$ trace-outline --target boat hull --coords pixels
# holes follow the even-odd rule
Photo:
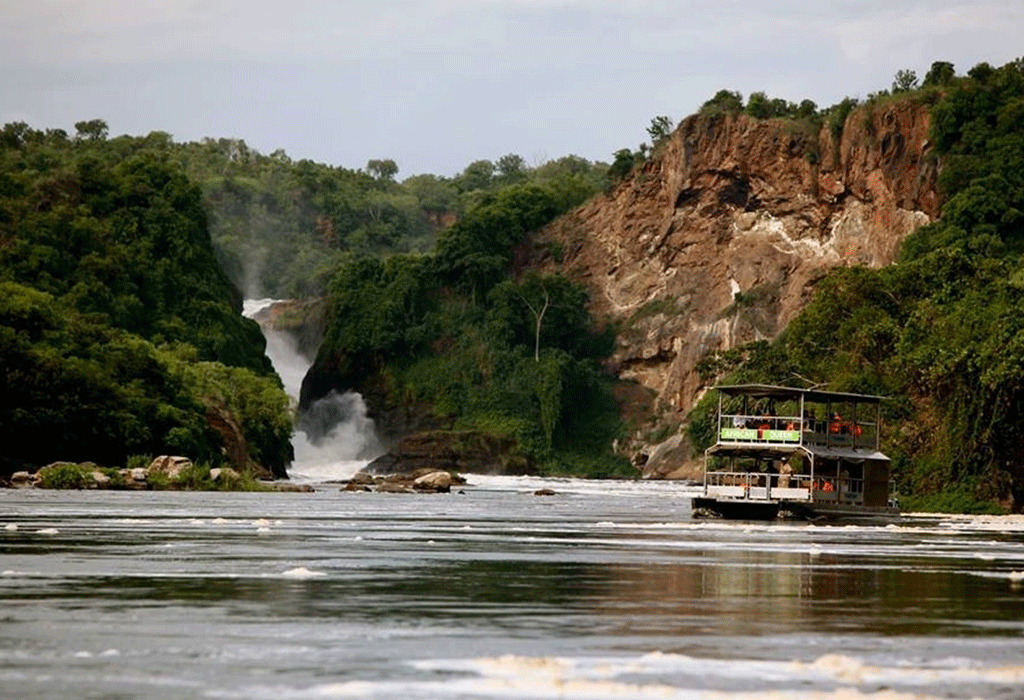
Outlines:
[[[691,499],[694,518],[715,517],[734,520],[750,520],[767,521],[779,519],[828,520],[862,520],[895,519],[900,517],[899,509],[891,507],[874,507],[845,504],[779,500],[722,499],[702,496]]]

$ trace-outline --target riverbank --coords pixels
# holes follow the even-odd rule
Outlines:
[[[0,486],[11,488],[25,488],[91,490],[184,490],[209,491],[287,491],[308,492],[314,489],[307,484],[296,484],[285,481],[264,481],[249,473],[240,472],[230,467],[211,468],[207,465],[194,463],[186,457],[164,455],[156,457],[140,467],[137,460],[126,468],[103,467],[91,462],[55,462],[33,471],[16,471],[7,479],[0,478]]]
[[[43,467],[35,472],[18,471],[5,480],[0,477],[0,487],[81,490],[112,490],[251,491],[315,492],[314,487],[308,483],[263,480],[228,467],[214,468],[194,463],[185,457],[161,456],[154,459],[145,467],[105,468],[90,462],[81,463],[57,462]],[[406,493],[426,492],[447,493],[455,486],[465,485],[466,479],[459,474],[445,470],[425,468],[408,473],[377,475],[357,473],[348,478],[327,482],[351,492]]]

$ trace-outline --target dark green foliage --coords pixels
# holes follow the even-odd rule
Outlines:
[[[647,129],[652,145],[656,147],[670,136],[674,128],[672,121],[668,116],[660,115],[652,118],[650,126]]]
[[[516,246],[523,242],[527,232],[535,230],[555,217],[559,212],[554,199],[546,189],[536,185],[516,185],[502,190],[479,206],[442,234],[438,241],[436,258],[438,271],[444,282],[475,298],[483,296],[506,275]]]
[[[496,168],[497,174],[495,179],[503,186],[526,183],[530,178],[529,168],[524,159],[517,154],[511,153],[503,156],[496,161]]]
[[[324,344],[328,352],[354,356],[407,356],[419,350],[432,336],[429,313],[434,306],[433,298],[437,285],[432,258],[417,256],[396,256],[385,260],[363,258],[344,266],[333,279],[330,291],[330,306],[336,322],[329,324]]]
[[[334,375],[334,384],[352,388],[373,375],[381,378],[391,401],[429,407],[456,430],[479,432],[514,440],[519,454],[511,458],[560,472],[570,468],[609,475],[621,463],[608,455],[620,428],[616,407],[597,361],[612,351],[612,336],[592,328],[585,291],[560,276],[527,275],[521,279],[513,278],[515,249],[559,211],[555,198],[540,184],[510,185],[489,197],[441,235],[436,256],[396,256],[386,260],[362,259],[347,264],[332,281],[328,330],[316,364]]]
[[[550,161],[539,166],[531,172],[532,181],[546,190],[553,199],[557,210],[561,213],[580,205],[605,188],[608,182],[608,165],[600,163],[594,163],[574,155],[570,155]]]
[[[908,92],[917,89],[918,85],[918,79],[915,71],[906,69],[900,69],[895,75],[891,90],[893,94],[904,92]]]
[[[520,283],[507,279],[492,289],[488,299],[487,326],[492,337],[507,345],[519,345],[532,348],[556,348],[577,357],[598,357],[607,354],[603,348],[595,350],[590,327],[591,321],[586,309],[586,294],[583,289],[560,276],[543,277],[531,273]]]
[[[701,114],[709,115],[718,114],[737,114],[743,111],[744,105],[742,94],[738,92],[729,91],[724,89],[718,91],[714,96],[703,104],[700,110]]]
[[[760,119],[764,119],[789,116],[796,113],[798,107],[779,98],[771,99],[763,92],[752,92],[749,97],[745,111],[748,115]]]
[[[796,119],[809,119],[814,117],[817,113],[818,109],[816,103],[809,99],[804,99],[797,106],[794,115]]]
[[[952,82],[955,76],[955,69],[952,63],[941,61],[935,61],[931,66],[923,81],[923,87],[939,87],[944,86]]]
[[[0,438],[4,443],[3,468],[68,460],[123,464],[128,454],[177,452],[195,458],[221,460],[220,439],[206,426],[206,387],[190,385],[181,367],[199,361],[249,376],[284,397],[263,353],[264,343],[257,325],[241,317],[237,295],[218,266],[209,238],[201,193],[168,156],[169,136],[157,134],[141,139],[122,137],[108,140],[105,122],[94,120],[77,124],[78,136],[72,141],[62,132],[37,132],[21,124],[8,124],[0,134],[0,371],[6,399],[0,405]],[[250,448],[281,474],[289,458],[288,435],[256,430],[263,418],[247,419],[241,409],[233,415],[251,428]],[[286,403],[269,401],[287,422]],[[240,409],[236,393],[227,408]]]
[[[74,463],[57,463],[40,470],[39,475],[39,487],[46,489],[85,489],[93,480],[92,473],[96,467]]]
[[[858,99],[847,97],[827,110],[824,115],[830,131],[837,146],[839,138],[842,134],[846,121],[849,115],[858,104]]]
[[[175,145],[173,151],[186,170],[202,187],[210,217],[210,230],[220,263],[236,285],[250,296],[302,297],[322,295],[329,279],[349,254],[373,254],[430,249],[437,226],[428,205],[422,206],[416,194],[394,181],[399,166],[391,159],[370,160],[365,172],[332,167],[307,160],[294,162],[281,150],[266,157],[236,139],[207,139],[203,142]],[[443,196],[434,196],[435,208],[445,209]]]
[[[186,490],[212,490],[214,486],[211,476],[211,472],[210,468],[207,464],[199,463],[194,463],[183,468],[169,484],[175,488]]]
[[[645,160],[645,156],[643,152],[634,152],[627,148],[617,150],[614,154],[614,159],[608,171],[609,178],[613,182],[619,181],[625,178],[634,168]]]
[[[743,112],[752,117],[760,119],[782,118],[804,120],[813,119],[817,114],[817,106],[812,100],[806,99],[798,104],[779,98],[770,98],[763,92],[759,91],[751,93],[745,105],[741,93],[724,90],[720,90],[709,100],[702,105],[700,111],[701,115],[738,114]]]
[[[570,156],[531,168],[520,155],[507,154],[495,161],[477,160],[454,179],[424,174],[397,181],[398,164],[392,159],[371,159],[363,171],[331,166],[307,160],[293,161],[281,150],[263,156],[237,139],[206,139],[198,143],[166,144],[168,151],[202,187],[210,220],[210,230],[219,262],[232,281],[250,297],[304,298],[322,296],[336,270],[354,257],[430,252],[439,233],[487,198],[509,185],[535,183],[553,195],[560,212],[577,205],[606,187],[605,165]]]
[[[400,169],[393,159],[372,159],[367,162],[366,169],[376,180],[393,181]]]

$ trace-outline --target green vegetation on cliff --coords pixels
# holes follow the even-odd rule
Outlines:
[[[74,138],[59,130],[40,132],[18,122],[0,130],[0,370],[5,399],[0,405],[0,440],[4,445],[0,472],[59,460],[96,461],[109,466],[125,464],[128,455],[174,453],[217,465],[224,460],[222,435],[208,418],[210,412],[227,416],[240,427],[247,447],[245,459],[282,474],[291,454],[287,399],[263,352],[264,341],[257,325],[240,316],[240,300],[217,263],[209,237],[201,193],[169,156],[167,140],[157,137],[107,139],[104,122],[80,122]]]
[[[709,380],[732,373],[729,381],[825,382],[830,389],[889,395],[885,451],[895,457],[896,483],[906,505],[923,508],[978,509],[997,501],[1018,509],[1024,504],[1024,446],[1020,439],[1024,402],[1024,191],[1024,59],[996,68],[981,63],[963,77],[953,77],[950,64],[936,63],[926,79],[926,90],[941,90],[932,109],[932,138],[941,162],[940,186],[946,199],[940,219],[906,239],[897,265],[875,270],[852,268],[835,270],[819,285],[813,300],[774,345],[760,344],[708,359],[703,366]],[[706,406],[697,406],[690,433],[698,447],[707,441]],[[914,84],[906,74],[897,88],[911,89]]]

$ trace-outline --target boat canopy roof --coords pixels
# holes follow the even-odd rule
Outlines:
[[[777,385],[757,384],[745,384],[743,385],[719,385],[712,388],[730,396],[747,396],[757,398],[769,398],[778,400],[795,399],[802,397],[807,401],[822,403],[829,402],[846,402],[862,404],[877,404],[888,399],[883,396],[838,392]]]
[[[777,458],[799,452],[811,455],[815,460],[828,459],[850,462],[891,462],[890,458],[878,450],[859,450],[847,447],[827,446],[803,444],[753,444],[718,444],[711,446],[705,453],[709,455],[733,455],[739,457],[750,457]]]

